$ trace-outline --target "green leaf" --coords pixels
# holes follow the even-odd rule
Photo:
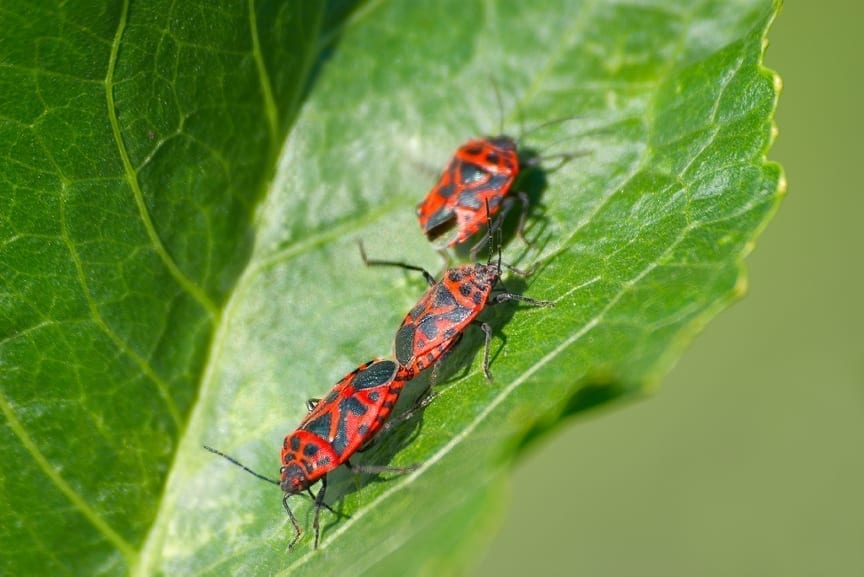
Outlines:
[[[251,1],[208,7],[156,2],[91,9],[75,5],[34,8],[25,2],[0,12],[0,175],[0,409],[3,415],[0,484],[0,574],[396,575],[461,573],[502,513],[507,465],[532,438],[554,427],[563,415],[644,392],[655,383],[701,326],[743,292],[742,259],[778,205],[783,182],[780,167],[766,162],[779,83],[761,64],[764,35],[779,6],[770,2],[657,2],[639,6],[600,2],[372,2],[358,7],[301,1],[260,5]],[[510,238],[504,259],[522,268],[539,265],[529,279],[507,278],[508,289],[557,302],[554,310],[502,305],[483,314],[494,329],[491,384],[482,377],[482,334],[471,329],[445,364],[434,403],[357,458],[365,464],[423,464],[409,475],[354,478],[341,470],[331,475],[321,548],[311,551],[311,501],[297,496],[288,501],[307,531],[293,553],[284,551],[292,533],[277,490],[199,448],[206,442],[275,478],[282,437],[303,417],[305,399],[321,396],[345,373],[374,356],[390,355],[394,330],[425,287],[418,275],[363,267],[354,241],[363,238],[371,255],[440,269],[440,259],[421,236],[412,211],[432,182],[422,166],[440,167],[464,139],[500,129],[513,133],[561,120],[525,134],[525,144],[546,154],[582,153],[558,169],[531,175],[523,184],[536,200],[526,233],[534,248]]]

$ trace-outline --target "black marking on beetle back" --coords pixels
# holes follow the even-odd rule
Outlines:
[[[452,196],[455,192],[457,188],[452,183],[439,187],[436,191],[437,195],[444,198],[448,198]]]
[[[455,306],[450,310],[439,314],[434,317],[434,321],[430,322],[442,323],[452,328],[465,322],[468,317],[472,316],[473,312],[471,309],[461,306]]]
[[[476,306],[482,305],[485,299],[485,295],[483,291],[478,290],[473,293],[472,298],[473,301]]]
[[[318,403],[324,403],[323,407],[336,401],[340,394],[340,390],[331,390],[331,392],[322,400]]]
[[[329,438],[332,425],[331,413],[325,413],[318,417],[308,422],[303,426],[303,429],[324,439]]]
[[[454,305],[451,309],[436,315],[426,317],[421,322],[417,324],[417,333],[425,337],[430,341],[438,341],[439,344],[449,338],[448,333],[453,327],[463,324],[466,318],[472,315],[472,310],[462,306]],[[425,340],[418,339],[416,343],[416,351],[423,352],[429,346]],[[440,333],[440,326],[447,326],[451,328],[442,335]]]
[[[301,443],[299,437],[293,435],[286,439],[286,444],[289,444],[291,451],[296,452],[300,450],[300,445]]]
[[[502,173],[493,175],[488,181],[479,186],[470,189],[459,195],[457,204],[462,207],[469,208],[473,210],[479,210],[484,207],[485,203],[484,196],[494,197],[499,195],[501,191],[513,177],[506,174]]]
[[[404,324],[398,331],[395,338],[395,343],[394,347],[397,360],[401,365],[407,365],[413,356],[414,340],[416,329],[415,325],[411,324]]]
[[[303,455],[306,457],[313,457],[319,452],[319,448],[316,444],[312,443],[308,443],[303,449]]]
[[[439,235],[444,233],[438,230],[440,227],[444,232],[449,227],[443,226],[448,224],[452,225],[451,221],[455,220],[456,216],[453,210],[448,208],[443,208],[430,215],[425,224],[425,228],[428,234],[432,234]]]
[[[421,299],[409,312],[407,316],[411,321],[415,321],[419,316],[421,316],[426,307],[425,306],[425,299]]]
[[[430,318],[425,320],[417,325],[419,331],[426,340],[431,340],[436,338],[438,333],[438,329],[436,321]],[[419,340],[417,343],[417,347],[421,350],[425,348],[426,344],[425,340]]]
[[[364,416],[368,411],[368,406],[354,397],[349,397],[342,400],[339,404],[339,415],[346,417],[344,418],[340,417],[340,427],[347,417],[348,413],[358,416]]]
[[[384,360],[375,363],[369,366],[358,374],[352,383],[355,389],[359,390],[378,387],[387,384],[394,377],[398,366],[392,361],[388,360]]]
[[[478,141],[479,142],[472,142],[471,145],[464,148],[464,152],[470,155],[476,155],[480,154],[483,150],[484,146],[482,142]]]
[[[473,184],[486,182],[489,178],[490,174],[489,171],[482,167],[472,163],[463,163],[461,167],[460,176],[460,184],[464,186]]]
[[[487,162],[491,163],[492,164],[498,164],[500,160],[499,156],[496,152],[492,151],[494,152],[489,152],[486,157]]]
[[[449,309],[459,305],[452,294],[445,285],[440,283],[436,285],[433,303],[434,309]],[[459,279],[461,280],[461,275],[459,275]]]
[[[368,407],[354,397],[349,397],[340,402],[339,407],[339,417],[336,434],[331,442],[334,452],[339,455],[343,454],[347,447],[350,441],[348,429],[348,419],[349,415],[354,415],[361,416],[368,412]]]
[[[466,282],[459,285],[459,290],[460,294],[464,297],[468,297],[472,294],[473,288],[470,282]]]

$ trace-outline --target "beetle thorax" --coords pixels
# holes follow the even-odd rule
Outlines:
[[[487,137],[488,142],[492,145],[498,148],[509,152],[516,151],[517,145],[513,137],[501,134],[503,135],[491,136]]]
[[[474,271],[475,283],[480,287],[486,287],[493,288],[500,278],[500,270],[496,264],[489,264],[485,265],[477,264],[474,267]]]

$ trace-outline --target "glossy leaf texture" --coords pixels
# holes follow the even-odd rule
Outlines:
[[[761,66],[766,32],[779,6],[773,2],[480,2],[259,3],[207,5],[135,3],[89,12],[76,5],[4,8],[0,21],[8,36],[0,46],[0,355],[2,572],[11,574],[176,575],[401,575],[461,573],[501,516],[508,464],[532,438],[553,428],[563,416],[642,393],[658,380],[701,326],[744,291],[742,260],[776,208],[784,188],[781,169],[766,161],[780,82]],[[432,405],[356,458],[364,464],[422,465],[400,477],[332,475],[320,549],[312,552],[310,530],[289,554],[290,528],[277,490],[199,448],[203,442],[230,453],[260,472],[276,478],[281,440],[301,420],[306,398],[322,396],[344,374],[372,357],[391,355],[394,330],[425,288],[420,275],[363,266],[354,241],[363,238],[370,256],[402,260],[439,270],[442,262],[420,233],[413,211],[452,151],[465,139],[503,129],[551,161],[522,182],[534,202],[525,245],[507,229],[504,260],[535,272],[527,279],[505,274],[507,289],[558,303],[548,310],[501,304],[483,314],[494,331],[491,384],[482,377],[482,332],[471,329],[443,367]],[[311,500],[298,495],[290,501],[302,525],[311,530]],[[557,168],[554,156],[578,153]]]
[[[11,575],[59,574],[118,575],[132,571],[152,526],[167,476],[198,391],[213,331],[221,324],[224,305],[251,254],[255,230],[253,219],[317,54],[315,46],[324,11],[309,4],[257,6],[250,2],[221,3],[222,9],[158,1],[146,3],[5,3],[0,12],[0,175],[0,408],[2,412],[0,494],[0,573]]]

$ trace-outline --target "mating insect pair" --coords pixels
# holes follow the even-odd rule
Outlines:
[[[470,324],[477,324],[485,335],[484,359],[483,367],[486,378],[492,380],[489,364],[492,331],[488,324],[476,319],[489,303],[496,304],[508,301],[517,301],[533,306],[543,307],[554,306],[553,302],[534,299],[508,291],[501,281],[502,257],[500,242],[495,263],[492,248],[493,228],[490,224],[486,240],[490,246],[490,256],[486,263],[472,263],[446,269],[438,282],[428,271],[420,267],[396,261],[368,259],[361,243],[361,256],[367,266],[392,266],[421,272],[429,285],[428,289],[406,316],[397,331],[394,343],[395,356],[401,367],[413,377],[440,361],[461,338],[464,331]],[[505,290],[494,292],[499,286]],[[487,211],[491,208],[486,201]]]
[[[379,359],[364,364],[341,379],[323,399],[309,401],[309,412],[294,432],[285,437],[281,454],[280,480],[274,480],[255,472],[230,456],[209,447],[204,448],[223,457],[259,478],[279,486],[283,492],[282,503],[296,533],[288,546],[292,549],[303,532],[288,503],[289,497],[309,491],[314,501],[313,529],[315,533],[314,546],[318,545],[320,533],[319,518],[321,509],[327,507],[324,501],[328,474],[343,464],[355,472],[376,473],[403,473],[416,467],[355,466],[348,460],[358,451],[369,445],[381,431],[407,381],[439,362],[458,341],[469,324],[477,323],[485,334],[484,373],[490,381],[489,360],[492,328],[476,319],[488,303],[517,301],[536,306],[553,306],[552,302],[532,299],[506,291],[493,292],[501,282],[502,263],[500,245],[496,262],[491,251],[487,263],[468,264],[446,270],[440,281],[435,281],[431,274],[419,267],[398,262],[367,259],[360,247],[366,265],[396,266],[421,272],[431,286],[406,316],[395,335],[395,361]],[[318,481],[322,483],[319,492],[313,495],[310,488]],[[410,410],[399,417],[408,419],[414,410]],[[425,406],[428,397],[416,407]]]

